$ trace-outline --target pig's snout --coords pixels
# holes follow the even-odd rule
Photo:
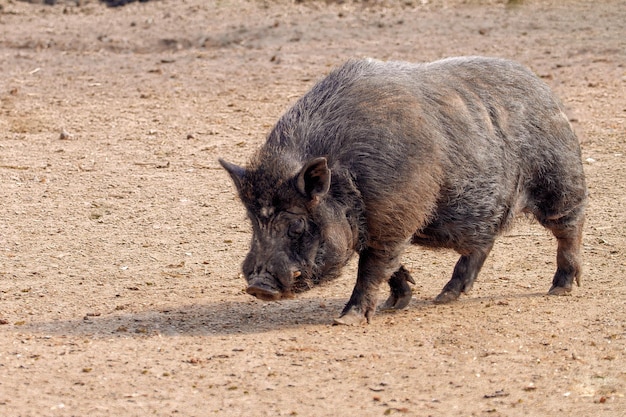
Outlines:
[[[256,277],[251,280],[246,290],[247,293],[265,301],[270,301],[277,300],[281,298],[281,291],[266,277],[262,276],[260,277]]]

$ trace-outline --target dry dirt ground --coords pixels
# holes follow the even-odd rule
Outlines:
[[[1,0],[0,13],[0,416],[279,416],[570,416],[626,416],[626,120],[626,1],[445,1],[359,2],[196,0],[135,2],[115,9],[95,1],[59,1],[55,6]],[[447,56],[471,54],[509,57],[528,65],[561,96],[580,138],[590,194],[585,236],[583,285],[567,297],[546,297],[555,265],[555,239],[536,224],[524,219],[497,243],[471,293],[452,305],[434,305],[431,301],[450,277],[456,254],[411,248],[403,259],[417,281],[409,308],[396,314],[378,313],[368,327],[331,326],[350,294],[355,278],[354,261],[337,281],[292,300],[265,304],[245,294],[239,267],[249,242],[250,230],[227,174],[219,168],[217,157],[244,164],[284,110],[334,66],[351,57],[428,61]]]

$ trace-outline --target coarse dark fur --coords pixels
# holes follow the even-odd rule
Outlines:
[[[329,74],[282,116],[246,169],[220,160],[233,179],[252,223],[253,235],[250,251],[242,266],[249,285],[248,292],[262,299],[280,299],[336,277],[354,252],[359,254],[358,277],[351,297],[337,322],[352,325],[369,320],[376,307],[376,292],[381,283],[388,282],[392,291],[383,308],[403,308],[410,302],[412,277],[398,259],[408,244],[454,249],[461,255],[450,280],[434,301],[449,302],[469,291],[498,234],[505,230],[520,212],[530,213],[558,238],[557,267],[550,294],[567,294],[581,275],[580,250],[586,193],[579,143],[559,103],[547,86],[527,69],[512,61],[479,57],[457,57],[425,64],[353,59]]]

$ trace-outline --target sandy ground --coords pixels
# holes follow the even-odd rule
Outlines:
[[[0,2],[0,414],[4,416],[297,416],[621,416],[626,415],[626,214],[626,1],[416,1],[359,2],[196,0],[137,2],[113,9],[94,1],[60,1],[55,6],[4,0]],[[555,265],[555,239],[537,224],[524,220],[498,241],[471,293],[450,306],[430,302],[449,278],[457,255],[411,248],[403,260],[417,281],[409,309],[396,313],[378,313],[370,325],[356,328],[330,325],[349,297],[355,278],[354,261],[337,281],[291,300],[264,304],[245,294],[239,266],[247,251],[250,229],[227,174],[219,168],[217,157],[244,164],[283,111],[329,70],[350,57],[427,61],[448,56],[474,54],[508,57],[528,65],[554,89],[565,104],[581,141],[590,195],[585,237],[583,285],[567,297],[546,297]]]

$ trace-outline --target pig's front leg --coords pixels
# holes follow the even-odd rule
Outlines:
[[[410,303],[412,296],[412,289],[407,283],[416,284],[409,272],[402,264],[399,269],[393,274],[389,280],[390,294],[387,300],[383,304],[379,306],[379,310],[399,310],[405,308]]]
[[[390,277],[399,267],[399,250],[380,250],[368,248],[360,253],[358,268],[357,280],[350,299],[344,308],[340,316],[334,320],[335,324],[350,325],[361,325],[369,322],[376,310],[378,289],[382,283],[388,281]]]

